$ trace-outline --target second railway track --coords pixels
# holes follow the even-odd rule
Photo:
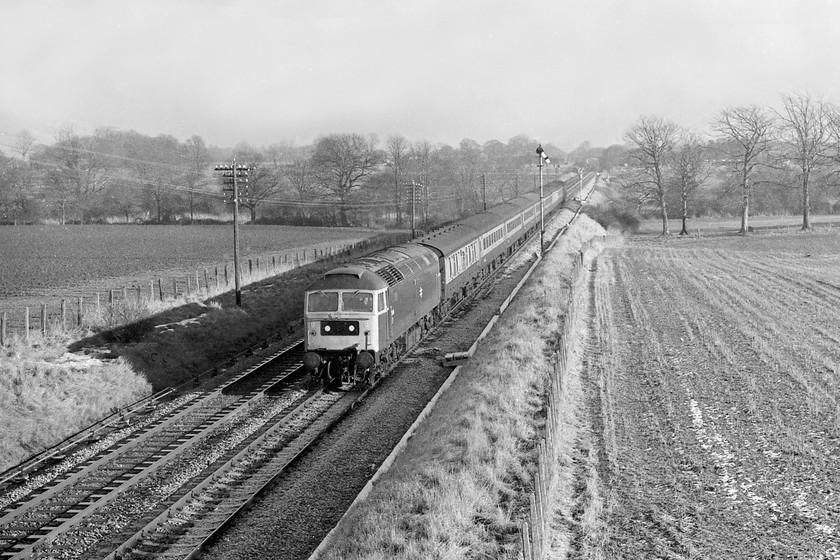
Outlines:
[[[184,504],[184,499],[197,488],[215,487],[202,481],[245,479],[239,472],[257,472],[259,463],[267,463],[270,453],[279,453],[297,439],[299,446],[306,438],[300,438],[317,419],[328,417],[327,411],[345,394],[322,395],[311,388],[301,369],[301,343],[283,349],[214,391],[198,391],[181,396],[150,410],[144,417],[134,416],[134,423],[113,431],[109,436],[55,462],[6,487],[0,498],[0,558],[100,558],[127,551],[130,538],[177,504]]]

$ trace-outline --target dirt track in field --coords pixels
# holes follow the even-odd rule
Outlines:
[[[578,487],[597,485],[603,502],[594,513],[605,527],[596,538],[571,535],[570,558],[840,558],[840,251],[797,250],[796,242],[820,243],[818,236],[783,241],[790,250],[778,251],[766,240],[734,246],[730,240],[655,240],[639,238],[605,249],[590,268],[586,326],[578,335],[586,348],[581,369],[585,424],[577,462],[597,460],[591,472],[579,468]],[[827,245],[837,247],[836,235]]]

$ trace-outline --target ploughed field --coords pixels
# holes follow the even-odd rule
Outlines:
[[[192,275],[203,268],[209,268],[211,273],[229,263],[233,275],[233,226],[226,225],[167,226],[91,225],[87,226],[42,226],[0,227],[0,301],[16,306],[37,302],[42,297],[76,295],[80,291],[98,291],[145,284],[162,276],[167,283],[171,277]],[[291,260],[306,249],[312,259],[312,249],[327,250],[371,237],[375,231],[359,228],[344,228],[242,225],[240,229],[239,248],[240,263],[247,273],[249,258],[277,256],[278,260],[286,256]]]
[[[795,233],[684,239],[632,238],[623,245],[607,248],[595,262],[591,279],[589,344],[583,368],[589,394],[588,407],[605,504],[603,541],[579,546],[598,549],[611,558],[840,558],[840,235]]]
[[[41,296],[62,295],[67,288],[106,289],[153,278],[158,274],[168,276],[189,275],[204,267],[222,266],[233,261],[233,229],[231,225],[157,226],[112,225],[89,225],[85,226],[42,226],[0,227],[0,300],[24,296]],[[373,231],[359,228],[342,228],[242,225],[240,229],[240,259],[315,248],[324,249],[369,238]],[[116,283],[102,283],[102,279],[115,279]]]

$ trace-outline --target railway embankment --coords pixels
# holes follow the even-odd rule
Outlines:
[[[319,559],[354,559],[384,557],[459,558],[468,552],[470,557],[519,558],[522,550],[522,522],[529,517],[540,452],[540,440],[544,437],[548,395],[568,310],[573,271],[581,262],[581,249],[593,239],[605,235],[602,227],[583,214],[550,251],[468,362],[462,365],[459,373],[386,472],[378,480],[366,498],[350,509],[317,555]],[[558,449],[573,447],[576,431],[563,432],[562,424],[554,439],[562,443]],[[561,391],[561,399],[581,398],[579,394]],[[561,463],[571,460],[559,452],[555,459]],[[576,404],[560,402],[570,411]]]

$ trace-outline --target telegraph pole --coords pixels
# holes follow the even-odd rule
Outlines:
[[[486,213],[487,209],[486,190],[486,174],[482,172],[482,191],[483,205],[483,209]]]
[[[539,178],[540,200],[540,256],[543,257],[544,245],[544,234],[545,230],[544,225],[544,213],[543,190],[543,180],[542,169],[544,164],[549,164],[550,160],[543,150],[540,143],[536,150],[538,157]]]
[[[411,219],[412,239],[416,238],[416,232],[415,228],[416,220],[416,182],[412,179],[412,204]]]
[[[580,168],[578,169],[579,179],[579,199],[582,203],[583,200],[582,193],[582,169]]]
[[[234,266],[235,300],[237,308],[242,306],[241,289],[241,275],[239,265],[239,225],[238,221],[239,207],[239,182],[243,182],[243,187],[247,190],[248,176],[248,167],[243,165],[236,166],[236,158],[234,157],[231,165],[217,165],[214,170],[222,173],[223,192],[232,194],[231,195],[234,206],[233,218]]]

